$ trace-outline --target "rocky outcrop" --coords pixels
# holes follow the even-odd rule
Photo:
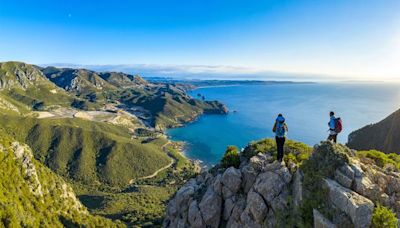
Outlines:
[[[398,173],[392,172],[385,172],[377,167],[370,164],[364,164],[354,156],[354,152],[346,147],[328,142],[315,146],[312,156],[300,165],[287,160],[288,165],[278,163],[270,153],[260,153],[248,159],[241,157],[241,163],[239,168],[230,167],[226,169],[215,167],[191,180],[179,190],[169,203],[163,227],[297,227],[308,223],[319,228],[350,227],[370,227],[375,205],[379,203],[391,208],[400,216],[399,210],[400,194],[400,177]],[[310,200],[316,200],[322,196],[322,203],[311,210],[311,221],[301,220],[308,216],[306,210],[310,205]],[[310,192],[312,181],[319,183],[314,190],[320,192]],[[321,171],[310,169],[313,163],[320,165],[319,169],[327,169]]]
[[[262,227],[266,224],[274,225],[278,224],[277,217],[280,212],[288,209],[288,197],[290,193],[290,183],[292,179],[292,175],[286,167],[286,166],[268,159],[270,157],[260,154],[255,163],[256,157],[252,161],[254,162],[242,162],[240,170],[233,167],[224,170],[220,168],[214,176],[207,172],[203,172],[198,178],[190,180],[187,184],[178,191],[176,195],[169,203],[167,212],[167,216],[164,222],[164,227],[218,227],[222,224],[227,224],[228,227]],[[254,168],[257,162],[265,164],[266,165]]]

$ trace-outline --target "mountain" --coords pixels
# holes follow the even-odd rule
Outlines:
[[[71,187],[61,178],[39,162],[34,159],[31,149],[26,145],[14,140],[0,130],[0,171],[0,225],[3,227],[85,227],[89,226],[102,227],[125,227],[121,222],[114,222],[99,216],[92,216],[77,198]]]
[[[359,150],[365,150],[374,149],[388,153],[395,153],[400,154],[400,110],[398,110],[383,120],[375,124],[372,124],[364,127],[351,133],[348,138],[348,143],[347,145],[351,148]]]
[[[268,139],[252,143],[239,154],[236,149],[231,147],[227,152],[220,165],[189,180],[175,195],[168,203],[167,213],[163,226],[168,227],[357,227],[397,227],[400,210],[399,186],[400,182],[399,170],[391,165],[379,164],[379,158],[386,155],[380,152],[374,152],[375,156],[364,156],[365,152],[356,152],[344,146],[327,141],[315,146],[313,149],[301,143],[289,141],[285,149],[285,163],[280,163],[275,160],[276,148],[272,139]],[[398,168],[400,163],[396,162]]]
[[[216,101],[203,101],[192,98],[186,94],[187,86],[183,86],[179,84],[159,83],[152,83],[148,82],[141,77],[118,72],[96,72],[84,69],[46,67],[41,69],[46,77],[60,87],[72,93],[80,98],[84,98],[91,102],[103,105],[109,103],[119,103],[120,107],[130,110],[144,109],[147,112],[140,116],[147,124],[159,130],[164,130],[167,128],[176,127],[193,120],[200,115],[204,113],[213,113],[224,114],[228,112],[227,108],[222,104]]]
[[[107,221],[103,217],[121,221],[130,226],[161,226],[166,202],[171,196],[186,180],[197,172],[198,166],[183,156],[179,150],[180,144],[168,140],[162,131],[167,127],[178,126],[189,121],[204,113],[227,113],[226,108],[218,102],[196,100],[188,96],[182,87],[163,83],[150,83],[137,76],[114,72],[101,73],[82,69],[60,69],[52,67],[44,68],[20,62],[8,62],[0,64],[0,140],[6,134],[17,141],[30,147],[33,158],[38,165],[49,168],[54,175],[58,175],[59,179],[68,183],[73,189],[82,205],[92,214],[102,216],[98,221]],[[68,219],[66,227],[76,224],[86,224],[75,218],[72,223]],[[60,204],[61,199],[57,198],[54,204]],[[33,218],[40,217],[40,214],[32,214]],[[13,186],[7,185],[5,191]],[[96,226],[96,221],[89,224]]]
[[[17,62],[7,62],[3,63],[0,63],[0,99],[4,101],[20,108],[25,111],[30,109],[39,110],[45,109],[54,106],[69,106],[74,102],[74,98],[70,96],[62,89],[61,89],[47,79],[37,67],[25,63]]]
[[[115,87],[106,81],[96,72],[84,69],[59,68],[51,67],[47,67],[42,69],[43,74],[50,80],[58,86],[68,91],[73,91],[79,96],[87,96],[93,93],[99,92],[99,91],[116,89]]]

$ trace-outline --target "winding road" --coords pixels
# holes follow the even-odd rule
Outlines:
[[[158,173],[170,167],[174,164],[175,160],[176,159],[174,159],[170,156],[168,154],[165,150],[165,147],[171,143],[169,140],[167,143],[166,143],[162,146],[161,147],[164,152],[167,153],[167,154],[170,158],[170,163],[156,171],[152,174],[144,177],[139,178],[139,180],[148,179],[152,178],[158,175]]]

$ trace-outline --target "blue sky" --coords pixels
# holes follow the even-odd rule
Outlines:
[[[371,79],[381,79],[400,78],[400,0],[290,0],[236,1],[238,0],[132,1],[85,1],[71,0],[65,1],[51,0],[0,0],[0,61],[17,60],[36,64],[57,63],[69,63],[87,65],[140,64],[178,66],[189,66],[200,65],[218,71],[249,73],[269,71],[308,73]],[[206,66],[221,66],[216,68]]]

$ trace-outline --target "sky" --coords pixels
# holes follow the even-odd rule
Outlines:
[[[379,80],[400,80],[400,0],[216,0],[171,0],[165,1],[107,0],[87,1],[77,0],[0,0],[0,61],[16,60],[36,64],[71,64],[97,66],[144,66],[157,69],[164,67],[191,72],[215,72],[221,74],[261,74],[269,72],[298,73],[302,75],[318,75],[329,78],[339,77],[352,79]]]

